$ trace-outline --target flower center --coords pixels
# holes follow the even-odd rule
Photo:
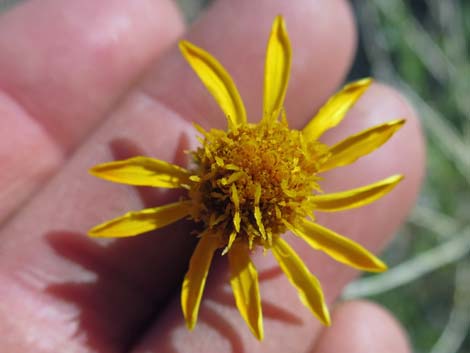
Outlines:
[[[313,216],[312,190],[319,190],[317,172],[318,163],[325,150],[325,146],[319,143],[305,144],[299,131],[289,129],[285,121],[271,123],[247,124],[230,132],[214,129],[203,133],[204,137],[201,141],[202,146],[192,153],[197,166],[195,182],[188,193],[195,204],[193,219],[204,222],[206,228],[221,238],[221,246],[226,246],[234,241],[247,241],[251,247],[255,244],[270,248],[272,237],[282,234],[286,229],[285,222],[293,223],[299,217]]]

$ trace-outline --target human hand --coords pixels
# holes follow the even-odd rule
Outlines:
[[[227,351],[268,352],[407,351],[405,337],[390,316],[375,306],[361,302],[342,304],[333,311],[333,326],[325,330],[298,301],[297,294],[275,268],[271,258],[260,255],[254,258],[260,274],[266,337],[261,345],[253,338],[236,311],[229,293],[224,292],[225,272],[223,263],[216,263],[204,297],[197,328],[191,333],[186,330],[178,302],[178,291],[193,245],[189,224],[180,224],[131,239],[105,242],[88,239],[84,234],[89,227],[126,211],[163,203],[176,195],[145,189],[136,194],[132,188],[102,182],[87,175],[85,170],[98,163],[139,153],[181,163],[181,152],[194,136],[191,120],[209,127],[223,127],[226,120],[175,49],[156,61],[163,50],[183,32],[181,21],[170,3],[145,0],[67,3],[33,0],[0,18],[0,80],[4,94],[0,98],[3,124],[0,151],[5,160],[0,180],[4,220],[0,249],[0,335],[5,352],[150,352]],[[214,54],[234,76],[253,121],[260,120],[264,50],[272,19],[280,12],[285,16],[294,51],[292,73],[286,100],[287,117],[294,127],[301,128],[343,79],[354,49],[354,27],[349,9],[343,1],[256,2],[220,0],[188,34],[189,39]],[[401,223],[414,200],[422,176],[423,148],[419,127],[412,111],[395,91],[374,84],[339,127],[324,136],[327,141],[335,141],[384,121],[404,117],[409,120],[404,129],[382,148],[349,167],[338,169],[325,176],[324,189],[330,191],[360,186],[399,172],[407,178],[394,192],[372,206],[331,216],[317,215],[320,222],[348,236],[372,250],[378,250]],[[330,304],[356,273],[289,238],[323,286]],[[20,201],[25,201],[13,216]]]

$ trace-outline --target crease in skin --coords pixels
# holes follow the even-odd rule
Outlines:
[[[12,271],[11,275],[12,279],[16,280],[25,287],[40,292],[46,290],[49,286],[64,283],[64,278],[54,274],[50,271],[36,266],[29,266]],[[74,274],[73,281],[74,284],[89,284],[96,283],[98,279],[98,275],[94,272],[82,268],[77,265],[72,265]],[[80,276],[76,276],[77,273]]]
[[[5,124],[5,116],[14,116],[16,121],[19,117],[31,123],[32,128],[28,129],[27,134],[23,134],[19,136],[23,141],[27,139],[27,142],[31,143],[31,138],[30,134],[34,134],[40,136],[42,135],[48,138],[47,140],[51,146],[55,146],[58,150],[62,151],[61,146],[51,133],[32,113],[25,105],[21,103],[19,99],[5,88],[0,87],[0,105],[3,124]],[[20,126],[19,122],[15,121],[17,125],[13,127],[19,128]],[[12,125],[9,125],[4,128],[6,129],[8,126],[11,130]]]
[[[132,97],[136,103],[134,103],[139,105],[139,109],[148,109],[148,105],[149,106],[159,107],[166,112],[169,117],[172,117],[172,123],[176,123],[177,120],[179,124],[184,124],[186,129],[188,130],[185,136],[188,140],[187,150],[192,150],[199,145],[199,141],[197,139],[197,135],[198,133],[193,124],[190,120],[181,114],[177,109],[167,102],[159,97],[154,95],[143,87],[139,86],[136,90],[132,95]],[[190,159],[188,162],[187,168],[191,168],[193,161]]]
[[[83,344],[86,340],[86,334],[80,331],[80,319],[81,309],[76,305],[70,303],[62,302],[58,305],[52,305],[50,297],[43,292],[39,293],[33,292],[25,286],[5,276],[0,273],[0,298],[0,316],[2,320],[0,324],[0,331],[8,334],[2,335],[1,348],[7,352],[55,352],[59,351],[70,352],[88,352]],[[58,323],[61,329],[57,330]]]
[[[0,129],[8,133],[0,143],[0,159],[2,166],[2,171],[0,175],[0,224],[26,201],[45,179],[54,173],[64,160],[64,153],[61,147],[44,126],[27,111],[24,107],[5,91],[0,91],[0,110],[2,118],[0,122]],[[43,157],[32,159],[31,152],[33,151]],[[31,158],[29,164],[24,162]],[[14,155],[10,152],[19,152]]]

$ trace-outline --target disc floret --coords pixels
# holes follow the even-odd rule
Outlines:
[[[196,221],[202,221],[206,229],[210,229],[221,238],[221,246],[228,250],[234,241],[246,241],[251,248],[254,244],[269,248],[272,243],[272,237],[286,232],[286,222],[293,224],[297,218],[313,217],[312,190],[319,190],[317,172],[319,158],[323,146],[318,142],[306,145],[299,130],[290,130],[285,119],[271,123],[246,124],[234,130],[226,131],[215,129],[205,131],[198,127],[203,136],[200,147],[192,154],[197,166],[190,196],[195,206],[192,216]]]

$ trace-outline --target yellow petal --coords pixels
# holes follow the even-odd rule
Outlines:
[[[264,239],[266,239],[266,231],[264,225],[262,221],[262,215],[259,206],[255,206],[254,211],[254,215],[258,229]]]
[[[237,233],[240,232],[241,217],[239,209],[239,201],[238,192],[236,187],[234,183],[231,186],[231,199],[234,205],[235,210],[233,220],[233,224]]]
[[[188,272],[187,272],[183,281],[181,295],[181,304],[183,313],[188,329],[191,330],[195,327],[197,321],[200,304],[206,281],[210,265],[215,251],[218,247],[219,243],[218,237],[213,236],[210,234],[206,234],[201,237],[191,258]]]
[[[281,268],[289,280],[296,288],[303,304],[308,307],[317,318],[325,325],[330,326],[330,317],[319,281],[316,277],[312,275],[306,266],[293,249],[280,237],[273,237],[273,246],[271,249]]]
[[[367,250],[357,243],[345,237],[338,234],[331,230],[321,226],[319,224],[304,220],[294,227],[287,225],[294,233],[303,239],[313,248],[324,252],[336,260],[357,269],[373,272],[384,272],[388,267],[379,259]]]
[[[288,83],[291,63],[291,48],[284,20],[281,16],[277,16],[273,24],[270,37],[267,48],[265,67],[264,86],[264,120],[269,121],[276,120],[283,105]]]
[[[258,283],[258,277],[257,272],[249,256],[249,251],[246,245],[242,243],[233,244],[233,246],[229,253],[230,281],[238,310],[253,334],[259,340],[263,340],[263,328],[261,302]]]
[[[104,163],[95,166],[88,171],[93,175],[100,178],[119,183],[134,185],[148,186],[168,188],[179,188],[184,184],[189,184],[190,173],[185,169],[167,162],[147,157],[140,156],[124,160]]]
[[[359,158],[370,153],[382,145],[390,138],[404,125],[405,120],[394,120],[368,129],[351,136],[331,147],[329,151],[331,155],[319,169],[319,172],[323,172],[334,168],[347,165],[354,162]]]
[[[340,123],[348,111],[367,89],[373,81],[369,78],[365,78],[346,85],[341,91],[330,98],[327,102],[312,119],[303,130],[302,132],[306,142],[314,141],[318,139],[324,132]]]
[[[230,251],[233,244],[236,238],[238,233],[235,231],[231,231],[233,232],[229,235],[229,239],[228,242],[226,246],[222,252],[221,255],[223,256],[229,252]]]
[[[239,211],[235,211],[233,219],[233,223],[235,230],[237,233],[240,232],[241,218],[240,213]]]
[[[247,122],[245,108],[238,91],[233,81],[230,76],[219,62],[207,52],[200,48],[186,41],[180,41],[179,46],[183,55],[209,91],[217,102],[227,117],[229,129],[235,129],[239,126]]]
[[[347,191],[322,195],[316,195],[312,198],[316,210],[332,212],[335,211],[339,211],[364,206],[380,198],[392,190],[404,177],[400,175],[395,175],[369,185]]]
[[[261,196],[261,186],[258,182],[256,185],[255,193],[254,206],[254,216],[259,230],[263,238],[266,239],[266,233],[264,225],[262,222],[262,216],[261,211],[259,207],[259,204]]]
[[[111,237],[116,238],[133,236],[160,228],[177,221],[188,215],[192,206],[192,202],[188,201],[182,201],[162,206],[140,210],[142,211],[128,212],[122,216],[106,222],[94,227],[88,232],[89,236],[96,237]]]
[[[235,209],[235,210],[239,210],[239,201],[238,192],[235,184],[232,184],[231,187],[231,199],[234,205]]]

